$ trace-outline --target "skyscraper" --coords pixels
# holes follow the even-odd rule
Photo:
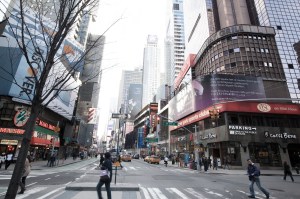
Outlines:
[[[205,75],[214,73],[233,74],[237,74],[251,76],[258,76],[263,77],[264,85],[266,92],[267,98],[288,98],[290,97],[285,80],[286,71],[282,65],[282,61],[276,43],[276,39],[279,35],[275,37],[276,33],[274,27],[266,24],[262,25],[259,20],[261,10],[257,1],[251,0],[234,0],[230,1],[220,0],[207,0],[202,2],[194,1],[189,1],[185,2],[185,12],[190,14],[191,17],[186,19],[185,23],[187,32],[186,55],[193,53],[196,54],[195,65],[192,69],[193,79]],[[290,67],[296,62],[296,58],[291,64]]]
[[[167,33],[165,41],[165,56],[166,78],[166,82],[169,86],[173,86],[176,78],[180,72],[184,63],[185,59],[184,57],[185,41],[184,15],[183,8],[183,0],[172,0],[172,4],[170,9],[172,9],[169,19],[167,27]],[[186,77],[186,81],[190,81],[190,73]]]
[[[126,70],[122,71],[121,80],[120,82],[118,104],[119,109],[118,110],[122,109],[124,114],[127,110],[128,101],[126,101],[129,93],[129,88],[131,84],[142,84],[142,70],[138,68],[137,68],[133,70]]]
[[[278,1],[272,0],[265,0],[263,1],[253,1],[253,7],[257,12],[258,21],[261,26],[269,26],[274,27],[276,33],[275,38],[283,68],[286,77],[286,81],[288,85],[288,88],[291,98],[300,100],[300,58],[299,49],[300,35],[299,28],[300,30],[300,2],[293,0]]]
[[[151,102],[152,102],[152,100],[157,91],[159,80],[158,82],[159,70],[159,66],[160,62],[159,59],[160,55],[160,51],[158,45],[158,37],[155,35],[148,35],[146,47],[144,48],[143,67],[143,87],[142,108]]]

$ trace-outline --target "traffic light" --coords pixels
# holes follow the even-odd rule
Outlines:
[[[213,108],[215,109],[209,110],[209,114],[212,120],[213,119],[218,119],[219,117],[219,109]]]

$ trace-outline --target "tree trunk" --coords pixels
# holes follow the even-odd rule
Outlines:
[[[21,179],[24,167],[25,162],[30,145],[30,144],[36,121],[37,118],[41,109],[41,107],[39,103],[35,102],[35,104],[33,101],[31,108],[31,113],[27,122],[20,150],[14,169],[12,177],[9,184],[7,192],[6,191],[5,199],[12,199],[16,198],[16,196],[18,189],[19,183]]]

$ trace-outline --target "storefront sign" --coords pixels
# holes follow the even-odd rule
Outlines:
[[[180,136],[182,137],[178,137],[177,140],[178,141],[185,141],[186,140],[186,136]]]
[[[210,133],[207,135],[205,135],[201,136],[200,134],[199,139],[204,140],[209,139],[213,139],[217,137],[218,136],[214,133]]]
[[[37,119],[36,122],[36,124],[40,126],[51,130],[54,131],[56,130],[56,126],[50,124],[39,119]]]
[[[4,133],[15,134],[21,134],[19,135],[24,134],[25,130],[21,129],[6,128],[0,128],[0,133]]]
[[[229,125],[229,134],[232,135],[240,135],[253,134],[257,134],[256,127],[246,126],[233,125]]]
[[[21,127],[25,125],[29,118],[30,114],[30,112],[24,109],[22,109],[18,111],[17,112],[14,117],[14,125],[18,127]]]
[[[4,140],[1,140],[0,144],[7,145],[17,145],[18,144],[18,140],[8,140],[2,139]]]
[[[268,138],[274,138],[289,139],[297,139],[297,136],[295,134],[281,133],[269,133],[267,130],[265,133],[265,137]]]

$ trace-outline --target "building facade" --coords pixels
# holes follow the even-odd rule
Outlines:
[[[149,35],[147,39],[147,43],[145,49],[144,47],[143,66],[143,77],[142,81],[143,87],[142,108],[143,107],[150,103],[155,95],[156,94],[159,82],[159,76],[160,54],[160,50],[158,46],[158,37],[155,35]]]
[[[245,167],[247,158],[251,158],[262,166],[270,168],[280,168],[283,161],[290,162],[293,167],[300,164],[299,153],[299,102],[297,98],[298,86],[297,74],[299,66],[297,60],[297,44],[299,38],[292,29],[298,26],[293,17],[286,17],[278,14],[279,10],[287,9],[294,5],[291,14],[294,18],[300,14],[296,9],[300,4],[290,0],[287,4],[279,3],[274,5],[274,1],[236,0],[229,1],[223,0],[207,0],[205,1],[192,1],[184,2],[185,12],[190,14],[185,18],[186,40],[186,57],[195,54],[193,61],[187,62],[187,66],[192,70],[192,77],[193,81],[189,84],[180,86],[179,91],[169,102],[168,117],[174,121],[179,121],[179,126],[170,128],[170,138],[171,152],[183,159],[189,158],[198,161],[201,156],[217,158],[221,167],[228,158],[232,165],[238,167]],[[283,42],[286,37],[293,37],[293,41]],[[281,45],[288,45],[288,51],[283,51]],[[218,117],[210,115],[210,111],[218,113]],[[292,21],[285,21],[286,26],[279,26],[284,23],[282,18]],[[279,38],[281,42],[278,46]],[[290,67],[291,71],[286,70]]]

